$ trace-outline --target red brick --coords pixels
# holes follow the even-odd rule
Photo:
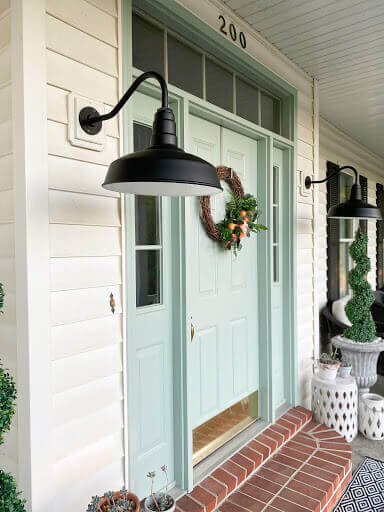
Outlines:
[[[218,510],[221,512],[244,512],[244,509],[228,501],[227,501],[220,505],[220,506]]]
[[[272,451],[270,447],[264,445],[257,441],[259,436],[254,440],[250,441],[247,446],[249,448],[257,452],[262,456],[264,460],[269,457]]]
[[[302,471],[327,481],[331,484],[333,484],[336,488],[339,483],[340,479],[338,474],[321,468],[311,463],[313,459],[311,459],[310,463],[305,464],[302,468]]]
[[[205,478],[199,485],[217,497],[217,503],[220,503],[226,497],[227,493],[227,486],[220,483],[210,477]]]
[[[178,509],[179,508],[184,512],[204,512],[201,506],[197,504],[194,500],[187,495],[183,495],[180,499],[177,500]]]
[[[294,450],[299,451],[302,453],[309,454],[307,455],[312,455],[315,449],[315,448],[295,442],[295,437],[285,445],[285,447],[290,448]]]
[[[316,453],[316,457],[319,458],[332,462],[345,468],[348,466],[352,456],[350,453],[343,453],[337,452],[337,454],[334,454],[329,451],[318,450]]]
[[[351,452],[351,448],[350,447],[346,442],[344,443],[339,442],[335,441],[321,441],[320,444],[320,448],[323,449],[327,449],[331,450],[337,454],[336,452],[340,451],[343,452]]]
[[[246,476],[246,470],[242,467],[238,465],[231,460],[228,460],[222,464],[221,468],[229,473],[235,477],[236,477],[237,481],[237,485],[245,480]]]
[[[307,433],[311,431],[316,429],[320,424],[317,423],[312,420],[311,420],[303,427],[302,431]]]
[[[280,463],[293,468],[296,469],[300,468],[302,466],[303,462],[285,455],[280,452],[278,452],[273,458],[273,460]]]
[[[308,496],[320,502],[322,508],[325,506],[327,501],[327,494],[323,491],[316,488],[312,486],[305,484],[294,479],[291,479],[287,484],[287,488],[291,489],[300,493],[306,496]]]
[[[255,467],[255,463],[251,460],[245,457],[239,453],[238,453],[233,456],[229,459],[243,468],[245,469],[246,473],[247,477],[248,476],[254,471]]]
[[[247,447],[242,448],[239,453],[245,457],[246,457],[254,462],[255,468],[256,468],[261,464],[263,460],[263,456],[259,453]]]
[[[339,476],[340,480],[343,478],[344,474],[344,468],[341,466],[325,460],[321,458],[317,458],[317,456],[315,456],[310,459],[310,464],[320,468],[336,474]]]
[[[276,432],[269,427],[267,429],[263,431],[263,435],[274,440],[278,443],[278,447],[282,445],[285,440],[283,435],[277,432]]]
[[[253,485],[260,488],[275,494],[280,491],[282,485],[278,483],[273,480],[264,478],[257,473],[257,474],[251,476],[248,482]],[[284,485],[286,481],[283,481]]]
[[[296,442],[303,445],[314,448],[317,448],[317,443],[311,437],[306,434],[302,433],[299,433],[292,439]]]
[[[276,451],[277,447],[278,447],[278,443],[277,441],[265,436],[264,434],[260,434],[257,438],[257,441],[261,443],[270,449],[270,454],[271,454]]]
[[[221,483],[226,485],[227,489],[227,494],[231,492],[236,488],[237,482],[236,478],[220,468],[217,468],[212,474],[213,477]]]
[[[256,472],[257,476],[259,476],[269,480],[274,483],[278,484],[283,485],[289,480],[290,476],[288,475],[283,475],[283,474],[272,471],[264,466],[259,470]]]
[[[323,480],[312,475],[300,471],[295,475],[294,480],[304,483],[317,489],[321,490],[326,493],[328,500],[332,496],[334,488],[333,485],[330,485],[329,482]]]
[[[297,427],[298,428],[302,427],[303,424],[302,419],[299,414],[291,414],[290,411],[289,412],[283,415],[282,418],[283,419],[290,422],[295,424]]]
[[[288,445],[285,445],[280,451],[281,454],[285,455],[303,462],[306,462],[310,456],[306,453],[304,453],[298,450],[288,447]]]
[[[265,505],[265,504],[251,497],[240,492],[236,492],[230,496],[229,501],[238,505],[251,512],[261,512]]]
[[[291,438],[291,434],[289,429],[278,424],[274,424],[269,428],[272,430],[283,436],[284,442]]]
[[[334,431],[329,430],[331,431],[316,432],[312,432],[311,435],[320,440],[327,441],[337,440],[337,442],[341,442],[341,437]]]
[[[269,469],[272,471],[274,471],[279,474],[290,477],[294,474],[295,470],[292,468],[281,464],[271,459],[271,460],[265,463],[264,468]]]
[[[296,423],[291,422],[283,417],[283,418],[278,419],[276,422],[276,424],[288,429],[290,433],[291,437],[297,430],[298,426]]]
[[[312,413],[310,410],[303,408],[305,407],[299,406],[297,406],[293,409],[296,411],[300,413],[305,416],[305,420],[308,421],[312,418]]]
[[[311,497],[307,495],[303,495],[293,490],[285,488],[280,492],[279,496],[282,498],[302,506],[303,507],[308,509],[312,512],[320,512],[321,508],[321,502],[318,500],[316,500]]]
[[[216,497],[210,493],[200,486],[196,486],[190,494],[190,496],[196,500],[200,503],[205,507],[205,512],[212,512],[216,506]]]
[[[292,503],[280,497],[276,497],[271,503],[271,506],[274,506],[280,510],[284,512],[308,512],[308,509],[302,507],[295,503]]]
[[[240,492],[258,500],[264,503],[264,504],[269,502],[274,497],[274,493],[272,493],[264,489],[262,489],[251,484],[247,482],[241,487]]]

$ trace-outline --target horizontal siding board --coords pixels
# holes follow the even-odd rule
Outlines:
[[[87,447],[79,452],[56,463],[54,467],[54,473],[56,484],[55,492],[58,493],[63,489],[71,486],[75,482],[82,480],[86,480],[106,466],[120,460],[123,456],[123,443],[122,432],[107,437]]]
[[[50,243],[51,257],[66,257],[89,256],[106,256],[121,255],[121,232],[120,228],[109,227],[66,225],[54,224],[50,226]],[[0,252],[1,250],[1,239],[0,241]]]
[[[0,190],[8,190],[13,188],[13,161],[12,154],[7,154],[9,155],[0,156]]]
[[[91,195],[87,194],[64,191],[49,190],[49,219],[51,223],[89,225],[106,226],[120,226],[120,200],[116,198]],[[1,220],[1,206],[0,208],[0,222]]]
[[[62,88],[111,105],[117,103],[118,97],[117,98],[118,84],[117,79],[99,71],[50,50],[47,50],[47,80],[48,84]]]
[[[117,5],[117,1],[115,0],[87,0],[89,3],[113,16],[117,17],[118,13]]]
[[[101,440],[104,438],[121,432],[123,425],[123,419],[122,402],[117,402],[90,415],[66,424],[54,430],[54,456],[56,461],[73,455],[76,451],[80,451],[88,446]]]
[[[121,344],[115,344],[100,349],[57,360],[53,362],[52,371],[53,389],[55,393],[61,393],[67,390],[78,387],[99,379],[121,372],[122,368],[121,359],[121,354],[122,348]]]
[[[101,318],[109,316],[113,316],[110,305],[110,294],[113,293],[115,300],[115,314],[121,314],[121,286],[106,286],[108,287],[92,288],[54,292],[51,293],[51,322],[53,326],[83,321],[96,318]]]
[[[9,190],[1,191],[0,189],[0,224],[6,223],[10,223],[14,222],[14,195],[13,190]]]
[[[52,328],[52,354],[53,360],[55,360],[98,349],[110,345],[122,342],[122,320],[121,315],[116,314],[113,316],[78,322],[71,324],[57,326]]]
[[[59,88],[52,85],[47,85],[47,111],[48,119],[59,122],[64,124],[68,124],[68,91]],[[109,120],[103,122],[106,131],[106,135],[109,136],[119,138],[119,115]],[[112,106],[106,106],[104,110],[107,112],[112,109]]]
[[[14,224],[0,224],[0,258],[7,257],[15,257],[14,244]]]
[[[0,124],[5,122],[11,120],[11,113],[12,101],[11,92],[12,94],[11,84],[8,84],[0,89]]]
[[[12,124],[11,119],[0,124],[0,156],[10,154],[12,151]]]
[[[8,45],[1,49],[0,50],[0,86],[7,84],[11,79],[11,56],[10,45]]]
[[[58,291],[80,289],[112,285],[117,285],[122,283],[122,264],[120,256],[112,256],[108,257],[89,257],[67,258],[51,258],[50,266],[51,274],[51,291]]]
[[[70,58],[102,72],[116,77],[118,74],[117,49],[57,19],[47,14],[46,21],[46,42],[47,48]]]
[[[67,126],[53,121],[48,121],[48,148],[49,154],[97,164],[108,165],[119,156],[119,143],[117,139],[109,137],[106,137],[106,142],[104,150],[100,152],[78,147],[72,146],[67,139]]]
[[[106,377],[94,380],[80,387],[74,388],[70,388],[63,392],[55,395],[53,400],[54,420],[54,424],[58,426],[74,420],[94,413],[105,407],[123,399],[122,376],[119,372]]]
[[[8,44],[10,43],[11,33],[11,19],[10,12],[9,12],[4,16],[0,18],[0,49],[4,47]]]
[[[117,47],[117,23],[115,17],[108,14],[89,3],[84,0],[67,0],[64,2],[61,0],[47,0],[46,5],[46,9],[48,13],[65,22],[72,26],[77,28],[113,46]]]
[[[54,155],[48,155],[48,162],[49,184],[50,189],[77,192],[112,197],[120,197],[119,193],[113,192],[102,188],[102,183],[104,182],[108,167],[63,157],[59,157]]]

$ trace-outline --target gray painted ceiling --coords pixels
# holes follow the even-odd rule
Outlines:
[[[221,0],[247,22],[264,37],[308,73],[320,81],[320,114],[326,119],[379,155],[384,156],[384,0]]]

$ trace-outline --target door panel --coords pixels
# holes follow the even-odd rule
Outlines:
[[[237,257],[209,238],[199,218],[199,200],[195,198],[186,199],[187,220],[187,239],[190,265],[186,268],[192,321],[196,333],[190,344],[191,369],[192,429],[203,423],[258,388],[257,291],[256,284],[257,246],[256,236],[247,239],[242,250]],[[257,142],[251,139],[194,116],[190,116],[190,150],[214,164],[232,166],[240,176],[246,190],[256,195],[257,171]],[[217,221],[224,216],[225,206],[230,197],[229,187],[224,183],[225,192],[211,198],[212,217]]]

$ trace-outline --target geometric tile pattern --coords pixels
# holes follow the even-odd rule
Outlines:
[[[215,510],[222,512],[326,512],[331,511],[351,477],[351,449],[343,437],[330,428],[311,421],[311,412],[301,407],[294,407],[216,469],[189,493],[180,498],[176,505],[176,512],[211,512]]]
[[[346,491],[335,510],[335,512],[381,512],[384,508],[384,462],[369,458],[365,458],[363,462],[355,473]]]

